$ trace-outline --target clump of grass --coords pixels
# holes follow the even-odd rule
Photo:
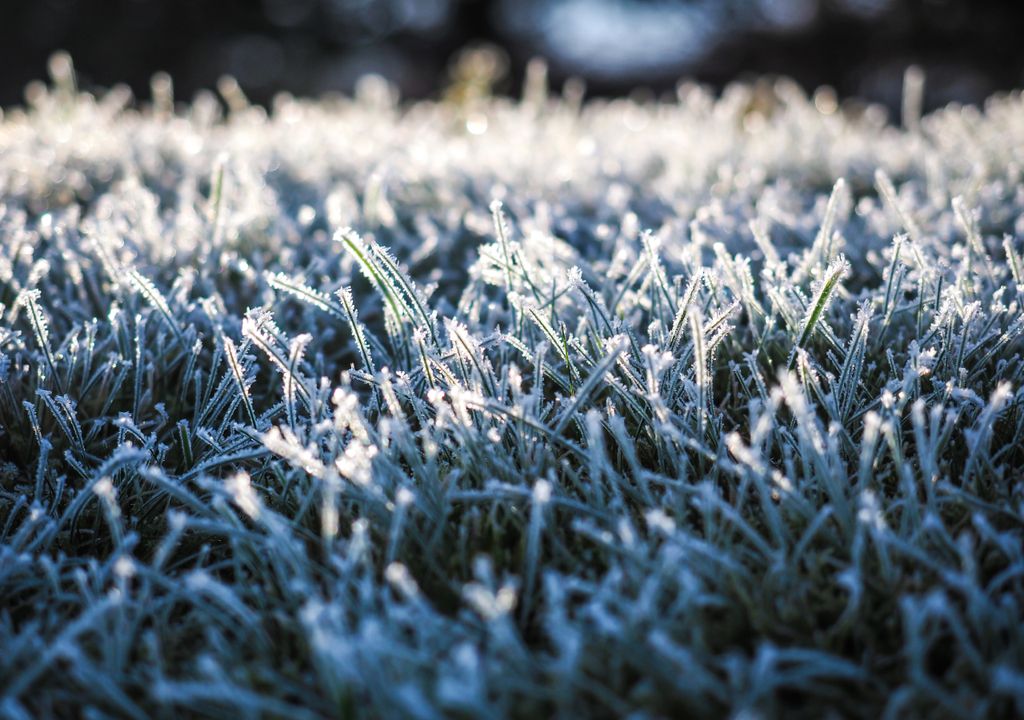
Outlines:
[[[919,114],[920,77],[910,77],[903,130],[865,116],[823,115],[787,83],[777,85],[769,123],[744,123],[754,91],[737,85],[720,98],[685,84],[674,101],[591,104],[545,99],[535,71],[524,103],[475,98],[487,131],[469,134],[462,109],[445,101],[395,108],[391,89],[370,83],[345,102],[282,100],[269,113],[248,103],[235,82],[221,82],[227,114],[209,94],[176,111],[169,79],[155,79],[156,106],[134,108],[121,91],[97,98],[78,92],[69,59],[54,61],[55,84],[0,120],[0,716],[482,717],[807,715],[1004,717],[1024,713],[1024,382],[1022,290],[1024,107],[1019,93],[990,100],[983,110]]]

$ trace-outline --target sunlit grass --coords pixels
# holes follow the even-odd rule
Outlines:
[[[888,124],[877,110],[822,113],[792,85],[728,88],[719,99],[689,84],[662,102],[560,102],[531,86],[524,100],[473,98],[471,130],[463,107],[441,102],[399,106],[379,80],[365,79],[354,99],[279,100],[268,113],[228,84],[230,115],[210,93],[175,107],[165,82],[158,107],[133,106],[123,89],[98,97],[77,93],[70,64],[56,61],[54,87],[33,86],[27,108],[6,110],[0,128],[0,713],[6,716],[497,717],[804,715],[1000,717],[1024,712],[1024,438],[1021,277],[1024,236],[1024,105],[1019,94],[921,117],[908,100],[908,131]]]

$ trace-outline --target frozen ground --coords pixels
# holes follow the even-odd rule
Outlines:
[[[155,82],[156,104],[136,107],[124,91],[78,95],[67,62],[55,59],[53,84],[30,88],[27,110],[7,109],[0,126],[0,714],[7,717],[432,717],[725,716],[995,717],[1024,713],[1024,100],[1017,94],[920,118],[911,82],[903,123],[837,109],[826,92],[809,100],[790,84],[729,88],[720,99],[685,85],[671,101],[579,103],[574,88],[551,100],[535,75],[520,101],[461,96],[445,103],[398,104],[387,86],[364,80],[355,99],[282,100],[269,112],[250,106],[229,82],[221,87],[230,114],[211,94],[176,106],[164,79]]]

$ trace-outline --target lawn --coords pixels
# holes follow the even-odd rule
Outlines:
[[[1018,93],[922,116],[913,82],[900,119],[781,81],[731,86],[719,95],[685,83],[667,99],[582,101],[575,85],[550,94],[535,65],[521,99],[457,94],[440,101],[402,103],[382,80],[363,79],[354,97],[279,98],[269,110],[251,105],[231,81],[185,104],[161,76],[149,103],[119,87],[95,96],[79,92],[68,60],[55,58],[51,83],[30,86],[25,108],[6,108],[0,122],[0,717],[772,717],[1002,717],[1024,712],[1024,102]]]

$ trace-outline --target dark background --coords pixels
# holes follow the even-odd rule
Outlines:
[[[842,97],[858,96],[898,107],[903,68],[914,62],[927,71],[926,105],[931,108],[951,101],[978,102],[993,92],[1024,86],[1024,2],[1018,0],[437,0],[0,0],[0,105],[21,104],[26,83],[46,76],[46,59],[58,48],[71,52],[83,88],[127,82],[140,97],[148,97],[150,76],[161,69],[174,77],[177,98],[189,99],[198,88],[213,88],[219,75],[232,74],[252,100],[265,103],[280,89],[307,96],[333,90],[349,91],[360,74],[373,71],[391,78],[407,97],[437,96],[445,84],[453,54],[470,43],[492,43],[507,52],[509,73],[498,89],[516,94],[528,58],[546,56],[555,84],[572,74],[584,78],[589,94],[618,95],[640,86],[666,91],[683,75],[719,86],[731,80],[764,73],[790,75],[809,89],[830,84]]]

